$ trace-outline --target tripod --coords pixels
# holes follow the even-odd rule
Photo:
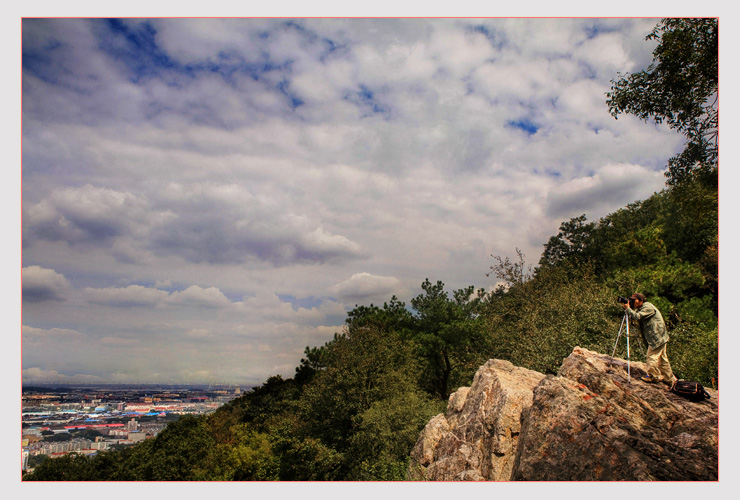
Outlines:
[[[626,332],[627,350],[627,361],[628,383],[631,383],[630,372],[630,346],[629,341],[630,337],[629,332],[629,320],[627,312],[625,311],[619,331],[615,344],[613,352],[610,361],[610,367],[613,362],[614,354],[615,354],[618,342],[623,330]]]

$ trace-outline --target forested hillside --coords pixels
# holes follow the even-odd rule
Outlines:
[[[44,461],[26,480],[394,480],[405,479],[410,452],[424,424],[444,407],[451,392],[470,383],[475,372],[487,359],[498,358],[544,373],[554,373],[575,345],[611,355],[623,315],[616,297],[641,292],[663,312],[671,338],[667,352],[676,376],[718,386],[718,171],[711,136],[713,129],[705,122],[692,122],[678,112],[672,115],[687,136],[687,153],[671,160],[666,189],[592,222],[584,214],[563,222],[558,233],[550,238],[537,262],[517,250],[515,260],[494,256],[487,271],[495,290],[467,288],[447,291],[442,281],[423,280],[420,294],[406,304],[391,296],[383,305],[359,306],[348,312],[344,329],[322,346],[308,346],[293,378],[274,377],[206,417],[183,417],[154,438],[124,451],[104,452],[91,459],[73,456]],[[714,87],[708,84],[702,102],[716,91],[716,24],[683,20],[683,24],[668,20],[657,27],[654,35],[663,39],[656,58],[681,57],[681,53],[668,50],[667,43],[690,35],[714,33]],[[627,105],[632,77],[615,82],[608,103],[613,113],[629,112],[660,121],[668,112],[663,108],[635,110],[636,104]],[[632,358],[644,360],[644,348],[632,346]],[[694,113],[711,119],[712,113],[703,108]],[[626,357],[625,345],[620,343],[616,355]]]

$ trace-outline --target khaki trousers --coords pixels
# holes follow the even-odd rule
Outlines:
[[[667,342],[655,349],[649,347],[646,356],[647,371],[651,378],[653,378],[658,381],[664,381],[667,383],[672,384],[676,379],[672,371],[667,355]]]

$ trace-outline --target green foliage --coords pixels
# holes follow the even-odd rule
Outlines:
[[[274,452],[279,461],[280,474],[279,479],[285,481],[296,481],[339,480],[344,479],[343,474],[346,469],[343,465],[344,455],[316,438],[307,434],[305,425],[298,421],[296,416],[286,414],[280,425],[274,427],[270,435],[271,445]]]
[[[686,137],[686,146],[682,153],[669,160],[668,181],[672,186],[697,174],[704,176],[716,170],[719,150],[717,92],[719,80],[719,43],[717,19],[663,19],[645,39],[660,41],[653,53],[653,62],[646,70],[622,76],[616,81],[612,80],[611,92],[606,93],[610,113],[616,118],[621,113],[630,113],[644,120],[651,118],[657,123],[665,122]]]
[[[427,278],[421,285],[424,292],[411,300],[412,307],[418,313],[415,338],[421,349],[425,372],[432,375],[425,386],[429,390],[434,392],[445,401],[453,390],[466,382],[483,359],[480,354],[487,347],[488,339],[482,327],[483,322],[479,315],[482,302],[485,295],[483,290],[475,291],[473,286],[464,289],[454,290],[452,300],[444,289],[444,285],[440,280],[433,284]]]
[[[675,252],[679,258],[694,262],[698,261],[704,257],[708,248],[717,245],[718,211],[718,184],[717,173],[706,178],[686,181],[670,189],[666,196],[667,209],[665,212],[664,239],[669,252]]]
[[[304,353],[306,357],[301,359],[300,364],[296,369],[296,373],[294,377],[295,382],[301,387],[311,381],[318,372],[326,367],[326,359],[329,343],[325,346],[319,347],[306,347]]]
[[[510,286],[507,292],[493,297],[487,304],[485,315],[492,340],[492,346],[487,357],[506,359],[515,364],[545,373],[555,373],[566,356],[577,346],[604,351],[612,331],[616,334],[618,326],[610,312],[614,307],[614,297],[608,287],[594,278],[593,266],[587,262],[566,261],[557,266],[540,268],[533,279]]]
[[[30,455],[28,458],[28,467],[32,469],[36,467],[46,460],[50,459],[49,455],[41,454],[39,455]]]
[[[587,223],[585,214],[571,219],[567,222],[563,222],[559,229],[561,229],[557,236],[552,236],[546,245],[540,261],[540,266],[553,265],[563,260],[587,256],[588,250],[587,245],[591,241],[590,236],[595,227],[595,223]]]
[[[718,328],[718,321],[713,309],[711,296],[706,295],[702,297],[693,297],[688,300],[681,302],[675,309],[674,313],[679,321],[687,321],[702,324],[710,330]]]
[[[490,272],[486,273],[486,276],[493,274],[498,278],[504,281],[497,291],[497,295],[503,294],[508,288],[522,285],[532,277],[532,268],[525,263],[523,252],[518,247],[516,251],[518,259],[517,262],[513,262],[507,257],[502,259],[500,256],[492,256],[498,262],[490,268]],[[550,241],[553,242],[553,239],[558,237],[551,237]]]
[[[669,257],[664,261],[654,264],[617,271],[609,282],[613,284],[614,288],[622,290],[624,295],[637,290],[647,296],[653,297],[658,296],[664,297],[672,303],[677,303],[690,298],[692,291],[698,291],[705,282],[700,268],[696,265],[679,261]]]
[[[300,394],[300,388],[294,379],[283,379],[280,375],[269,377],[263,385],[256,387],[238,399],[231,402],[228,408],[219,409],[210,419],[219,418],[223,419],[230,418],[238,422],[246,422],[261,431],[269,430],[269,423],[273,415],[286,411],[291,411]]]
[[[75,432],[76,437],[87,439],[93,441],[98,437],[104,435],[100,431],[93,429],[85,429],[76,433]]]
[[[207,457],[197,463],[192,472],[192,480],[202,480],[240,481],[247,480],[278,480],[279,462],[273,454],[268,436],[253,430],[246,424],[237,424],[229,428],[229,439],[225,442],[221,442],[209,448]]]
[[[64,432],[56,434],[52,432],[52,433],[44,436],[44,441],[49,442],[64,442],[72,440],[73,436],[68,432]]]
[[[406,390],[398,392],[371,404],[369,408],[356,418],[357,429],[350,440],[351,478],[366,481],[405,480],[411,450],[419,436],[420,430],[433,415],[443,411],[444,403],[437,401],[433,401],[422,392]]]
[[[44,460],[37,466],[33,472],[23,477],[24,481],[81,481],[96,480],[95,470],[92,466],[90,459],[76,453],[70,453],[57,458]]]
[[[402,302],[394,295],[389,302],[384,303],[383,307],[381,308],[372,304],[369,306],[357,306],[352,310],[348,312],[346,323],[350,331],[357,328],[363,328],[374,327],[387,332],[391,331],[408,335],[416,326],[415,318]]]
[[[337,337],[329,355],[330,361],[326,369],[320,372],[313,383],[306,387],[300,401],[300,410],[311,428],[311,435],[319,438],[325,443],[341,451],[347,449],[359,416],[374,403],[415,385],[418,367],[411,345],[403,342],[398,335],[371,327],[355,329]]]
[[[718,80],[718,19],[704,18],[682,18],[678,19],[663,19],[645,39],[660,41],[653,53],[653,63],[645,70],[627,75],[621,75],[617,81],[612,81],[611,91],[607,93],[607,104],[611,113],[615,118],[622,112],[632,114],[644,120],[651,118],[657,123],[665,122],[686,137],[686,146],[683,152],[669,161],[668,182],[675,185],[697,173],[701,175],[711,174],[717,167],[718,151],[718,113],[717,102]]]
[[[145,480],[154,481],[193,480],[200,468],[199,464],[206,459],[210,450],[215,444],[214,436],[208,432],[203,418],[187,415],[168,425],[166,429],[148,443],[151,450],[150,456],[134,468],[135,473]],[[137,448],[137,452],[142,452],[145,448]]]
[[[698,381],[709,387],[715,386],[718,382],[718,329],[700,322],[690,321],[683,321],[670,331],[670,340],[668,346],[668,354],[674,374],[679,378]]]

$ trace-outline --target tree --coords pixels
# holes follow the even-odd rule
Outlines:
[[[612,333],[619,325],[610,314],[610,310],[617,312],[615,296],[601,281],[597,280],[592,266],[588,260],[572,259],[564,260],[555,265],[540,267],[534,276],[522,276],[520,270],[526,267],[521,253],[520,260],[515,270],[513,264],[499,258],[499,265],[491,267],[498,277],[512,276],[507,281],[508,287],[503,287],[486,302],[483,314],[491,339],[490,350],[486,352],[488,358],[506,359],[516,365],[546,373],[556,373],[564,358],[570,354],[576,345],[605,353]]]
[[[139,480],[155,481],[192,480],[194,472],[202,466],[202,461],[211,454],[213,448],[217,444],[214,438],[210,433],[204,418],[184,414],[179,420],[170,424],[154,438],[143,442],[136,445],[129,461],[132,467],[132,474]]]
[[[415,328],[415,319],[411,313],[406,307],[404,302],[399,301],[395,294],[389,302],[385,302],[382,308],[372,304],[369,306],[357,306],[352,310],[348,312],[346,323],[350,331],[356,328],[375,327],[385,331],[394,331],[405,335]]]
[[[412,307],[417,313],[417,332],[415,338],[421,347],[429,372],[432,376],[433,389],[444,401],[449,397],[451,389],[463,383],[472,376],[480,361],[486,340],[479,315],[481,303],[486,293],[481,289],[476,292],[473,286],[453,291],[453,299],[449,298],[442,282],[438,281],[433,285],[427,278],[421,285],[424,292],[411,300]]]
[[[96,480],[91,463],[90,459],[82,455],[75,453],[70,453],[57,458],[44,460],[34,469],[33,473],[25,475],[23,479],[27,481],[79,481]]]
[[[553,265],[565,259],[577,256],[581,256],[586,253],[591,233],[597,224],[593,222],[587,223],[587,219],[585,214],[572,218],[568,221],[561,224],[558,235],[550,237],[539,263],[541,265]]]
[[[327,354],[326,365],[306,387],[299,402],[297,416],[301,421],[287,426],[288,435],[281,431],[276,443],[282,457],[281,479],[358,479],[374,463],[381,460],[392,469],[407,458],[414,443],[406,438],[410,435],[418,433],[426,420],[438,410],[435,404],[417,385],[419,365],[412,343],[405,341],[395,332],[384,331],[376,326],[348,329],[336,337]],[[299,457],[303,460],[314,462],[315,467],[312,471],[296,464]],[[387,429],[403,430],[403,445],[399,448],[399,438]]]
[[[306,346],[304,351],[305,357],[300,360],[300,365],[295,369],[296,373],[294,377],[295,382],[301,387],[309,383],[316,375],[320,371],[326,367],[326,358],[329,347],[333,341],[332,341],[320,347],[312,347]]]
[[[485,274],[488,278],[493,274],[499,279],[504,280],[498,291],[499,292],[521,285],[532,278],[532,267],[525,264],[525,254],[518,248],[516,248],[518,262],[513,262],[507,257],[502,259],[500,256],[492,256],[498,263],[490,267],[490,271]]]
[[[611,92],[606,93],[610,113],[616,118],[622,112],[632,114],[644,120],[651,118],[657,123],[665,122],[672,128],[683,134],[687,141],[684,151],[669,160],[668,183],[673,186],[696,173],[707,175],[716,170],[718,155],[718,19],[697,18],[685,19],[662,19],[646,39],[660,41],[653,53],[653,62],[647,69],[637,73],[621,75],[617,81],[612,80]]]

